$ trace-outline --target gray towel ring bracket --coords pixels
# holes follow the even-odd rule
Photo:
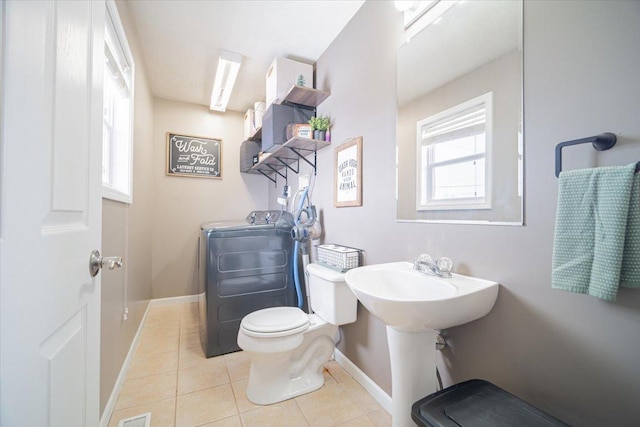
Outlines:
[[[594,149],[598,151],[604,151],[610,149],[616,144],[617,138],[615,134],[608,132],[607,132],[594,136],[580,139],[562,142],[556,145],[555,150],[555,174],[557,178],[562,170],[562,148],[568,146],[587,143],[592,143]],[[637,162],[635,170],[636,174],[640,169],[640,162]]]

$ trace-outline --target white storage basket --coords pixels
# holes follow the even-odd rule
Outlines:
[[[321,263],[342,271],[346,271],[359,266],[359,250],[353,248],[332,244],[318,245],[318,261]]]

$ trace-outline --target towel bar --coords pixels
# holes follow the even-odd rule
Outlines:
[[[581,144],[591,142],[595,150],[600,151],[604,151],[610,149],[616,144],[617,138],[615,134],[608,132],[602,134],[590,137],[574,140],[562,142],[555,146],[555,174],[558,178],[562,168],[562,148],[566,146]],[[636,167],[636,172],[638,172],[640,165],[640,161]]]

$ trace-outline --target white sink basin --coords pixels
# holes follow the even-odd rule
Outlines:
[[[496,282],[455,274],[446,279],[423,274],[413,269],[413,264],[409,262],[397,262],[356,268],[346,272],[346,282],[362,304],[385,324],[396,329],[408,331],[438,330],[460,325],[475,320],[488,314],[496,301],[499,286]]]

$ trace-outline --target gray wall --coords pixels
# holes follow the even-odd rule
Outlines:
[[[146,78],[146,73],[135,32],[133,28],[126,3],[118,1],[117,6],[136,65],[135,85],[133,175],[133,203],[129,205],[111,200],[103,199],[102,255],[107,256],[122,256],[124,260],[123,268],[111,271],[102,270],[101,319],[101,379],[100,412],[104,410],[151,296],[151,225],[149,219],[152,215],[152,163],[143,159],[151,157],[152,147],[153,109],[152,98]],[[125,307],[129,309],[128,320],[122,320]]]
[[[197,251],[200,225],[205,222],[243,219],[251,210],[264,209],[267,203],[268,181],[260,176],[239,173],[239,153],[243,135],[243,114],[231,111],[221,114],[213,112],[204,106],[155,98],[154,102],[153,155],[144,160],[153,164],[153,215],[149,220],[152,224],[152,264],[153,298],[161,298],[197,294]],[[214,179],[166,176],[166,132],[222,139],[222,179]]]
[[[336,242],[366,249],[367,264],[412,259],[421,252],[454,258],[456,272],[497,280],[502,284],[496,306],[486,318],[444,332],[451,347],[440,354],[438,365],[446,385],[472,378],[485,378],[576,426],[637,426],[640,391],[640,291],[622,289],[615,304],[589,297],[550,289],[552,244],[558,183],[554,175],[554,146],[559,142],[611,130],[620,136],[616,148],[597,154],[588,147],[573,147],[565,152],[565,168],[629,163],[640,159],[640,1],[532,1],[525,3],[525,227],[395,223],[395,53],[401,28],[400,15],[390,2],[368,1],[317,62],[317,88],[330,90],[332,94],[319,108],[319,112],[331,116],[333,146],[352,136],[364,136],[363,207],[334,209],[332,199],[333,147],[318,152],[319,170],[312,201],[322,210],[327,242]],[[360,307],[356,324],[345,326],[339,349],[389,393],[390,375],[385,327]],[[282,189],[270,187],[271,204]]]

